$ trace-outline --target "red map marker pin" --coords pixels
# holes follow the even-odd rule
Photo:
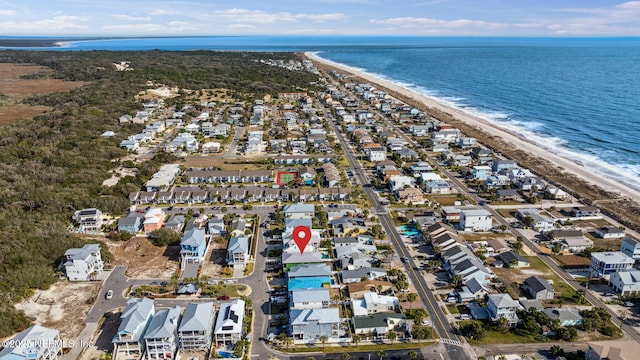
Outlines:
[[[296,226],[293,231],[292,237],[298,247],[301,254],[302,255],[312,236],[311,230],[306,226]]]

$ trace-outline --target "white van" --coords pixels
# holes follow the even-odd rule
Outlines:
[[[459,317],[460,320],[470,320],[471,318],[471,316],[467,314],[461,314]]]

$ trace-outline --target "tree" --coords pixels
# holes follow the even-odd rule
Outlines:
[[[413,303],[417,298],[418,297],[416,293],[411,293],[407,294],[407,301],[411,302],[410,303],[410,309],[412,309],[412,305]]]
[[[565,355],[565,353],[563,349],[558,345],[554,345],[550,347],[549,352],[553,355],[557,357],[560,357]]]
[[[342,353],[341,358],[341,360],[350,360],[350,354],[348,353]]]
[[[320,340],[322,344],[323,354],[325,350],[325,345],[328,340],[328,336],[327,335],[324,335],[320,336],[319,340]]]
[[[277,338],[286,348],[287,349],[289,349],[289,346],[292,344],[293,340],[292,338],[288,337],[286,333],[280,333]]]
[[[413,350],[411,350],[408,352],[409,360],[417,360],[419,359],[417,355],[417,352]]]
[[[523,246],[523,242],[521,238],[519,236],[518,238],[514,244],[512,246],[513,250],[517,252],[519,252],[522,250]]]
[[[511,326],[509,320],[503,317],[500,317],[497,322],[498,330],[499,332],[504,334],[508,332]]]
[[[485,335],[486,330],[484,329],[483,324],[479,321],[471,321],[460,326],[460,330],[463,335],[468,337],[474,340],[481,340]]]
[[[357,348],[357,344],[360,342],[361,338],[358,334],[354,334],[353,336],[352,334],[352,341],[355,345],[356,349]]]
[[[427,316],[428,315],[426,310],[421,308],[414,310],[411,311],[411,312],[414,318],[414,323],[417,324],[422,324],[422,323]]]
[[[395,331],[391,331],[389,334],[389,339],[392,345],[397,339],[398,335]]]
[[[377,353],[379,357],[379,360],[382,360],[386,355],[385,351],[381,350],[380,349]]]
[[[165,228],[161,228],[150,233],[149,238],[154,245],[159,246],[165,246],[173,243],[180,242],[181,238],[180,234],[172,230]]]

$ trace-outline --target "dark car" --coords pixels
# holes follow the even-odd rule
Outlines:
[[[217,299],[218,300],[229,300],[230,298],[229,296],[225,295],[220,295],[222,296],[218,296]]]

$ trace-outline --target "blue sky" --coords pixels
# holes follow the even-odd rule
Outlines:
[[[227,1],[187,0],[169,1],[161,0],[145,1],[97,0],[34,0],[12,1],[0,0],[0,34],[10,36],[173,36],[196,35],[408,35],[431,36],[640,36],[640,1],[578,0],[312,0],[299,1],[271,0],[251,1],[235,0]]]

